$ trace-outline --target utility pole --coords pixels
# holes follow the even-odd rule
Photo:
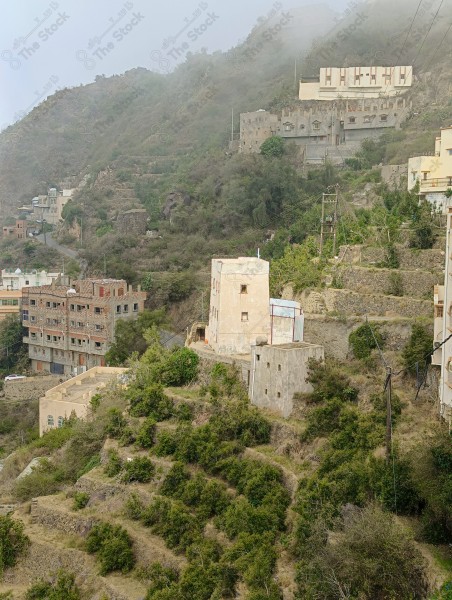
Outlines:
[[[392,452],[392,370],[390,366],[387,366],[386,369],[387,376],[385,390],[386,388],[386,459],[389,464]]]
[[[322,193],[322,209],[321,224],[320,247],[320,257],[322,257],[326,235],[330,235],[333,239],[333,256],[336,255],[337,231],[338,203],[338,186],[336,186],[336,191],[334,194],[328,193]]]

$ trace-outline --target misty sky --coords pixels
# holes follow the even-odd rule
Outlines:
[[[209,51],[228,49],[245,38],[259,17],[268,14],[276,0],[169,0],[157,2],[142,0],[36,0],[10,0],[4,3],[0,25],[0,64],[1,84],[0,107],[0,130],[18,119],[58,89],[91,82],[98,74],[114,75],[138,66],[166,73],[182,61],[188,51],[196,52],[205,46]],[[314,0],[280,0],[282,11],[298,6],[317,4]],[[349,0],[323,0],[339,12],[346,10]]]

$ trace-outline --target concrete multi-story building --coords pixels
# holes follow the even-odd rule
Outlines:
[[[30,228],[29,225],[25,219],[17,219],[15,225],[11,226],[3,226],[3,237],[13,237],[17,239],[26,239],[29,235]]]
[[[439,387],[440,409],[440,414],[445,418],[452,427],[452,340],[451,336],[452,326],[452,213],[452,207],[449,207],[447,215],[445,277],[443,286],[436,286],[434,293],[435,314],[434,323],[434,348],[436,348],[432,362],[441,367],[441,371]]]
[[[429,156],[424,155],[410,158],[408,162],[408,189],[411,190],[419,183],[419,192],[421,197],[423,197],[447,214],[449,206],[452,206],[452,199],[447,195],[448,190],[452,190],[452,126],[441,128],[441,135],[436,138],[434,154]]]
[[[261,145],[269,136],[276,135],[299,146],[303,158],[306,163],[318,163],[327,160],[341,163],[347,158],[354,156],[363,140],[376,138],[389,129],[399,129],[411,110],[411,103],[405,98],[379,98],[373,99],[346,100],[334,102],[306,102],[304,107],[284,108],[279,115],[262,110],[240,114],[240,138],[238,146],[239,152],[247,154],[260,152]]]
[[[44,285],[48,285],[62,277],[62,273],[49,273],[44,270],[40,271],[36,270],[27,271],[23,271],[19,268],[14,270],[10,269],[2,269],[1,274],[0,290],[21,290],[26,287],[35,287]]]
[[[119,319],[134,319],[143,311],[146,294],[139,289],[135,290],[123,280],[109,279],[87,279],[73,282],[71,286],[53,284],[44,286],[24,288],[22,292],[22,314],[23,324],[27,331],[24,341],[29,347],[29,356],[34,371],[46,371],[57,374],[72,375],[96,366],[105,366],[105,354],[114,340],[115,326]]]
[[[35,220],[44,221],[51,225],[57,225],[62,218],[63,209],[67,202],[71,199],[73,191],[64,189],[59,191],[55,188],[49,188],[47,196],[43,195],[38,196],[32,200],[33,211],[29,217]]]
[[[126,373],[127,369],[106,367],[95,367],[50,389],[39,399],[39,433],[41,437],[48,430],[62,427],[65,421],[72,417],[85,420],[89,417],[90,402],[94,395]]]
[[[413,85],[413,66],[395,66],[391,67],[371,66],[359,66],[357,67],[345,67],[335,68],[331,67],[321,68],[318,80],[312,81],[301,79],[299,89],[299,100],[325,100],[373,98],[397,96],[406,91]]]

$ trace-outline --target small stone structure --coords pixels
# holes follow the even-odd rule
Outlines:
[[[293,410],[293,399],[295,393],[309,393],[313,388],[306,381],[309,359],[324,360],[324,350],[322,346],[302,342],[275,346],[266,345],[253,347],[251,359],[251,378],[249,392],[251,403],[261,408],[267,408],[278,412],[285,418],[289,417]]]
[[[119,214],[117,218],[117,228],[120,233],[126,235],[144,235],[146,234],[148,219],[148,212],[144,209],[132,209]]]

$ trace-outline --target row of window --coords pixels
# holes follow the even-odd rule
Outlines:
[[[19,300],[17,299],[3,299],[1,300],[0,301],[0,306],[18,306],[19,304]]]
[[[256,360],[259,361],[261,357],[260,354],[256,354]],[[282,368],[281,364],[278,364],[278,371],[281,371],[282,369]],[[271,366],[270,362],[267,362],[267,368],[269,369]]]
[[[75,312],[79,312],[91,309],[90,308],[90,305],[70,304],[70,311]],[[65,306],[64,302],[61,303],[46,301],[46,308],[59,309]],[[117,313],[129,313],[129,304],[124,305],[117,305],[116,310]],[[103,307],[94,306],[94,314],[101,314],[105,311]],[[37,301],[34,299],[30,299],[30,306],[37,306]],[[133,303],[133,311],[137,312],[139,307],[138,303]]]
[[[47,420],[47,425],[51,427],[54,427],[55,423],[54,424],[54,419],[53,415],[48,415]],[[58,428],[61,428],[63,426],[65,418],[61,416],[59,416],[57,420],[57,424]]]

